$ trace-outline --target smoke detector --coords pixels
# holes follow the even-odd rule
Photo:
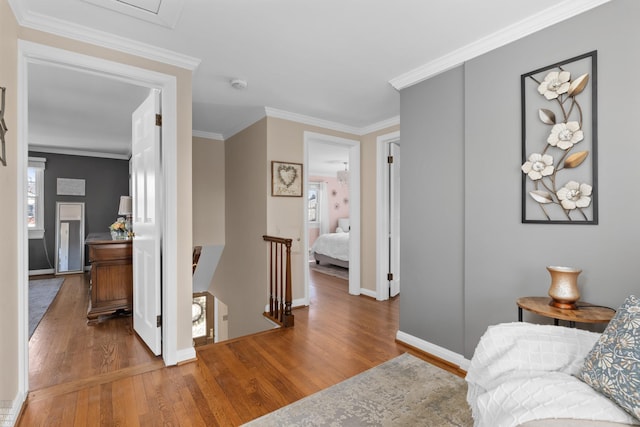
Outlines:
[[[230,81],[230,85],[235,89],[238,90],[242,90],[246,88],[247,87],[247,83],[245,80],[239,79],[234,79]]]

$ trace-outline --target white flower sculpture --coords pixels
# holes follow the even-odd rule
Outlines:
[[[592,187],[590,185],[583,183],[581,184],[575,181],[569,181],[565,186],[559,189],[557,193],[557,196],[560,201],[563,208],[569,210],[580,208],[588,207],[591,202]]]
[[[569,79],[570,81],[570,73],[567,71],[555,71],[548,73],[544,80],[538,85],[538,92],[548,100],[556,99],[558,96],[567,92],[570,86]]]
[[[556,146],[561,149],[566,150],[573,147],[573,145],[583,140],[584,138],[583,132],[580,128],[579,122],[571,121],[566,123],[560,123],[553,126],[547,141],[551,146]]]
[[[531,180],[539,180],[544,176],[548,176],[552,174],[554,170],[553,161],[553,157],[547,154],[543,155],[538,153],[534,153],[529,156],[528,161],[523,164],[521,168],[523,172],[527,174]]]
[[[557,205],[561,207],[567,220],[572,221],[571,213],[576,211],[586,220],[588,219],[583,209],[591,205],[593,187],[589,184],[571,180],[559,189],[556,184],[557,174],[566,169],[572,169],[581,165],[588,156],[588,151],[571,152],[576,145],[583,140],[585,136],[582,127],[582,110],[576,98],[588,84],[589,74],[584,74],[572,81],[570,72],[558,67],[559,71],[550,71],[541,82],[530,76],[538,84],[537,91],[548,101],[555,103],[560,110],[559,119],[556,119],[556,113],[550,109],[540,108],[537,113],[542,123],[551,126],[543,151],[529,154],[527,160],[521,165],[521,169],[533,183],[533,190],[528,193],[540,207],[548,220],[552,219],[547,209],[546,205]],[[552,154],[550,150],[555,150],[558,155]]]

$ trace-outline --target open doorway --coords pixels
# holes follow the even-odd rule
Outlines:
[[[314,202],[321,209],[313,213],[319,221],[315,224],[310,222],[310,201],[304,204],[305,229],[304,234],[304,248],[311,248],[311,241],[322,235],[341,238],[342,243],[338,243],[341,252],[347,252],[348,256],[332,256],[321,258],[314,257],[312,262],[341,265],[342,269],[348,265],[348,290],[351,295],[361,294],[360,270],[360,141],[309,132],[305,132],[305,183],[304,188],[308,190],[314,181],[317,190]],[[309,303],[309,268],[305,264],[305,304]],[[309,257],[303,257],[305,263],[309,262]],[[322,162],[325,168],[319,167]]]
[[[194,356],[193,351],[188,354],[183,350],[178,355],[177,340],[177,299],[178,289],[176,257],[177,245],[177,191],[177,163],[175,154],[177,150],[177,97],[175,77],[139,68],[79,54],[29,42],[19,41],[18,64],[18,147],[17,166],[19,179],[17,183],[18,201],[17,213],[19,218],[26,218],[26,176],[28,153],[30,137],[28,120],[29,114],[29,67],[35,64],[49,64],[54,66],[77,70],[143,87],[147,89],[157,89],[163,92],[162,104],[163,116],[163,158],[168,159],[163,165],[162,181],[158,183],[163,189],[164,226],[162,232],[165,237],[162,248],[166,260],[161,267],[164,279],[163,294],[163,325],[169,326],[162,329],[163,339],[163,358],[165,363],[170,365]],[[22,392],[26,392],[29,386],[28,337],[26,332],[28,323],[28,281],[27,230],[25,220],[19,231],[18,247],[19,263],[21,271],[18,282],[20,305],[19,309],[20,339],[22,346],[20,350],[20,380]]]

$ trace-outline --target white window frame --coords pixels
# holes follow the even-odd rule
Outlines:
[[[42,239],[44,235],[44,177],[46,158],[34,157],[29,157],[28,162],[28,169],[36,169],[36,217],[35,215],[36,221],[35,226],[28,226],[29,239]],[[24,190],[28,193],[28,187]],[[27,195],[27,201],[29,198],[27,193]]]
[[[321,208],[322,208],[321,204],[322,192],[322,184],[319,182],[309,182],[308,186],[310,191],[313,187],[316,191],[316,220],[314,221],[308,220],[308,213],[307,218],[309,225],[315,228],[319,227],[322,220]],[[309,205],[306,209],[309,210]]]

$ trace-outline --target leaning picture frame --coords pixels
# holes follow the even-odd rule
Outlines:
[[[597,147],[597,51],[592,51],[521,75],[522,123],[522,156],[520,165],[522,185],[522,223],[555,224],[598,224]]]
[[[272,196],[281,197],[302,197],[302,181],[303,165],[299,163],[295,163],[278,161],[271,161],[272,192]]]

